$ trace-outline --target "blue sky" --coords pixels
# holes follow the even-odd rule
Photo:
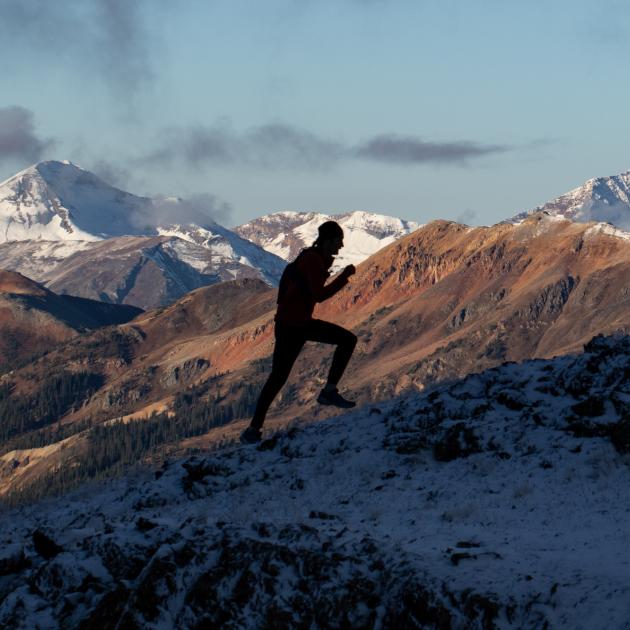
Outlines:
[[[622,1],[401,0],[185,0],[175,3],[164,0],[0,0],[0,179],[39,159],[69,159],[136,194],[172,194],[206,199],[208,212],[229,226],[280,209],[331,211],[369,210],[424,222],[434,218],[460,219],[473,224],[490,224],[569,190],[591,177],[619,173],[630,168],[628,100],[630,89],[624,70],[630,47],[630,8]]]

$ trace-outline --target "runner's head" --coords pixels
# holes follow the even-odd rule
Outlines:
[[[336,255],[343,245],[344,232],[340,225],[334,221],[326,221],[318,227],[318,237],[314,243],[314,247],[320,248],[327,253],[331,255]]]

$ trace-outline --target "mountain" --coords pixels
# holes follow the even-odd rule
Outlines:
[[[533,357],[548,358],[576,350],[596,334],[630,330],[630,297],[627,279],[630,275],[630,240],[602,230],[599,224],[580,224],[539,213],[518,224],[473,228],[445,221],[432,222],[378,252],[359,266],[348,288],[316,308],[315,316],[347,326],[359,336],[359,342],[343,385],[364,403],[389,398],[409,389],[423,389],[438,381],[462,376],[507,361],[519,361]],[[321,418],[321,412],[313,402],[330,358],[330,349],[310,344],[295,367],[282,400],[276,405],[274,413],[281,417],[314,415]],[[248,330],[265,331],[255,336],[239,331],[240,344],[235,339],[204,351],[204,357],[215,364],[218,371],[245,369],[239,357],[247,355],[248,360],[267,357],[272,350],[272,312],[265,318],[252,322]],[[247,378],[256,378],[253,369]]]
[[[39,279],[56,292],[73,294],[118,304],[131,304],[146,309],[162,307],[173,302],[189,292],[200,287],[238,278],[260,278],[271,284],[277,284],[284,262],[261,250],[252,244],[245,243],[243,248],[266,273],[253,266],[246,257],[238,254],[218,235],[211,244],[201,244],[176,236],[169,236],[165,235],[153,237],[123,237],[106,239],[94,244],[90,248],[71,255],[60,262],[51,270],[42,274]],[[196,233],[209,231],[196,228]],[[252,254],[251,249],[257,250]]]
[[[166,225],[157,227],[157,232],[161,235],[175,237],[210,251],[212,256],[211,261],[211,268],[224,279],[234,279],[240,277],[248,277],[245,268],[250,268],[259,271],[256,275],[272,286],[277,286],[278,282],[286,264],[284,260],[276,255],[267,251],[233,231],[225,228],[214,222],[210,221],[203,227],[192,225]],[[255,276],[250,273],[249,277]]]
[[[93,241],[109,237],[139,233],[138,225],[134,224],[134,219],[143,215],[152,204],[150,199],[133,195],[110,186],[95,175],[69,162],[47,161],[31,166],[0,184],[0,242],[38,239],[50,241]]]
[[[219,226],[212,226],[212,231],[196,226],[172,226],[157,229],[162,235],[113,237],[94,242],[54,241],[32,240],[0,243],[0,266],[12,269],[30,277],[59,293],[66,293],[118,304],[130,304],[146,309],[159,307],[171,303],[193,289],[207,285],[239,278],[259,278],[272,286],[277,284],[286,262]]]
[[[0,266],[21,273],[49,286],[54,290],[119,303],[134,304],[143,308],[157,307],[171,302],[192,289],[216,282],[243,277],[259,277],[271,285],[277,284],[285,264],[283,260],[208,219],[204,225],[167,225],[155,227],[156,218],[164,215],[166,206],[169,214],[190,214],[190,203],[177,198],[155,198],[138,197],[110,186],[91,173],[70,162],[40,162],[0,184]]]
[[[17,273],[0,269],[0,373],[18,366],[34,356],[50,350],[57,345],[77,336],[80,332],[105,326],[125,323],[141,313],[141,309],[130,306],[113,305],[68,295],[58,295],[39,284]]]
[[[298,423],[273,435],[258,447],[235,444],[236,430],[217,430],[211,450],[130,473],[125,479],[96,484],[67,496],[0,514],[2,591],[0,621],[4,627],[237,628],[621,628],[627,624],[627,507],[630,501],[629,337],[597,337],[576,355],[500,366],[426,392],[367,407],[317,424]],[[99,462],[148,422],[115,423],[90,443],[76,469]],[[5,471],[29,469],[39,452],[9,452],[0,460]]]
[[[11,269],[39,282],[46,283],[45,276],[65,260],[76,253],[89,250],[99,241],[75,241],[69,240],[47,241],[36,239],[31,240],[11,241],[0,242],[0,268]]]
[[[577,351],[596,334],[630,333],[630,297],[627,280],[630,275],[630,240],[601,231],[597,224],[582,224],[538,214],[516,225],[472,228],[444,221],[433,222],[380,251],[359,266],[348,287],[316,309],[315,316],[342,324],[355,332],[360,340],[341,386],[362,405],[386,400],[512,361],[552,357]],[[223,424],[249,417],[270,368],[276,291],[257,279],[245,279],[197,289],[164,308],[143,314],[130,323],[84,335],[50,351],[45,357],[3,378],[12,390],[0,403],[0,416],[22,418],[2,447],[4,451],[56,443],[61,439],[51,425],[51,419],[32,411],[26,420],[19,412],[29,399],[45,399],[47,385],[63,374],[88,370],[93,380],[77,384],[70,401],[60,406],[64,439],[76,439],[87,426],[99,426],[116,418],[149,417],[154,411],[171,417],[141,426],[146,436],[136,436],[132,447],[123,454],[126,465],[174,448]],[[297,419],[320,422],[335,412],[314,403],[330,362],[331,347],[308,343],[281,394],[269,412],[267,431]],[[7,475],[2,491],[12,493],[17,480]],[[58,467],[57,453],[49,463]],[[88,383],[101,383],[95,391]],[[40,461],[40,475],[47,465]]]
[[[311,245],[317,237],[317,227],[326,220],[336,220],[344,229],[344,246],[336,260],[333,270],[337,271],[349,264],[356,265],[387,245],[417,229],[420,224],[383,215],[364,212],[355,212],[333,215],[329,215],[317,213],[277,212],[254,220],[233,229],[237,233],[287,261],[293,260],[302,249]]]
[[[123,417],[132,418],[156,412],[171,414],[169,408],[181,393],[183,405],[198,401],[197,394],[191,395],[190,388],[199,381],[206,382],[212,398],[199,415],[192,411],[182,425],[186,435],[194,435],[201,427],[214,426],[227,417],[220,408],[235,395],[214,378],[215,366],[199,354],[199,348],[217,343],[269,312],[275,302],[275,292],[259,279],[242,279],[200,288],[189,293],[172,305],[143,314],[126,324],[77,335],[68,335],[53,347],[47,347],[45,356],[35,357],[21,368],[0,375],[0,455],[18,449],[29,449],[31,465],[4,471],[0,476],[0,496],[10,494],[16,485],[26,488],[47,478],[52,491],[60,478],[50,472],[61,469],[71,475],[78,471],[71,463],[86,450],[91,426],[107,426],[111,419]],[[235,352],[247,355],[248,349],[241,344],[233,344]],[[168,420],[164,426],[169,433],[179,426]],[[163,444],[163,438],[155,434],[152,443]],[[138,455],[134,446],[128,454],[134,458]],[[146,427],[152,432],[155,425],[148,423]],[[143,438],[134,442],[138,446],[144,443]],[[247,381],[240,384],[249,388]]]
[[[570,191],[530,211],[521,213],[513,217],[512,221],[519,221],[525,219],[529,214],[541,211],[547,212],[551,216],[562,217],[580,222],[607,222],[620,229],[630,232],[630,170],[618,175],[595,178],[589,180],[581,186]]]

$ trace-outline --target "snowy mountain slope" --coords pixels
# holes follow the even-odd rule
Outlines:
[[[261,277],[270,285],[277,286],[286,262],[276,255],[241,237],[233,231],[225,228],[214,222],[209,222],[203,227],[192,225],[177,225],[159,226],[156,231],[161,235],[176,237],[181,240],[204,248],[210,251],[215,271],[222,267],[236,264],[259,270]],[[193,266],[195,261],[190,261]]]
[[[108,237],[139,233],[138,227],[133,224],[133,216],[151,205],[151,199],[136,196],[110,186],[93,174],[69,162],[48,161],[39,163],[24,170],[0,184],[0,241],[15,241],[37,239],[52,241],[61,240],[95,241]]]
[[[285,262],[209,219],[202,227],[196,225],[155,227],[155,221],[168,209],[169,215],[177,215],[180,203],[186,215],[192,211],[191,203],[178,198],[154,198],[140,197],[112,187],[93,174],[69,162],[50,161],[36,164],[0,184],[0,258],[3,266],[40,280],[64,259],[75,253],[91,249],[91,243],[121,236],[153,236],[164,234],[177,237],[209,250],[207,257],[213,258],[212,272],[232,277],[246,268],[253,269],[270,284],[276,285]],[[187,255],[188,245],[182,243],[179,247],[183,259],[189,257],[195,266],[195,255]],[[199,270],[208,266],[207,261],[197,264]]]
[[[597,338],[586,346],[584,354],[501,366],[422,395],[414,395],[271,436],[257,448],[225,443],[214,451],[189,459],[167,463],[153,475],[142,472],[65,497],[5,513],[0,518],[2,535],[0,619],[4,625],[19,628],[89,627],[96,623],[122,627],[165,628],[216,627],[236,628],[289,627],[459,628],[626,627],[628,616],[630,561],[627,554],[630,507],[630,338]]]
[[[133,304],[145,308],[155,308],[172,302],[187,292],[200,287],[237,278],[260,278],[272,286],[276,285],[286,262],[233,234],[234,245],[225,237],[195,226],[187,226],[179,230],[161,229],[163,236],[132,236],[103,239],[99,241],[53,241],[31,240],[0,243],[0,267],[16,271],[41,283],[56,292],[117,303]],[[207,235],[204,241],[196,241],[190,238],[190,233]]]
[[[248,244],[251,248],[259,250],[263,255],[265,274],[243,257],[238,256],[226,241],[220,238],[209,244],[202,244],[174,236],[163,235],[152,237],[122,237],[106,239],[92,244],[89,249],[71,255],[40,276],[40,281],[56,292],[103,300],[118,304],[131,304],[146,309],[159,307],[173,302],[186,293],[200,287],[237,278],[260,278],[269,284],[277,284],[284,262],[261,250],[252,244]],[[267,263],[272,259],[277,268]]]
[[[156,230],[163,236],[116,237],[94,241],[60,241],[26,240],[0,243],[0,268],[11,269],[44,284],[55,291],[97,299],[105,299],[119,303],[122,298],[113,284],[127,286],[126,273],[135,267],[135,262],[150,258],[172,289],[151,296],[151,283],[146,285],[141,306],[147,308],[159,306],[174,300],[190,290],[216,282],[248,277],[259,277],[272,286],[276,286],[286,263],[281,259],[215,223],[207,229],[192,225],[160,227]],[[151,258],[149,254],[159,241],[162,255]]]
[[[592,178],[580,186],[532,210],[518,214],[510,221],[521,221],[533,212],[544,211],[553,216],[561,216],[579,222],[587,222],[591,221],[609,223],[623,230],[630,232],[630,170],[618,175],[605,177]]]
[[[344,246],[336,259],[332,270],[337,271],[349,264],[358,264],[380,249],[420,227],[417,223],[383,215],[357,211],[343,214],[331,215],[317,213],[279,212],[261,217],[234,229],[237,233],[288,261],[294,259],[302,248],[310,246],[317,237],[317,227],[327,220],[336,220],[344,230]]]
[[[44,281],[44,277],[70,256],[91,249],[97,241],[86,240],[82,241],[62,240],[48,241],[37,239],[0,242],[0,268],[13,270],[40,282]]]

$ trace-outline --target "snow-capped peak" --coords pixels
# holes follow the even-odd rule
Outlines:
[[[37,239],[46,240],[75,240],[94,241],[113,236],[137,234],[139,230],[134,224],[134,217],[142,215],[144,209],[152,203],[150,199],[139,197],[110,186],[95,175],[68,161],[45,161],[29,167],[0,184],[0,242]]]
[[[271,285],[276,284],[285,265],[284,261],[241,237],[207,217],[202,199],[198,207],[195,199],[186,200],[173,196],[142,197],[117,189],[90,172],[66,160],[41,162],[27,168],[0,184],[0,244],[5,242],[10,251],[4,254],[5,265],[12,269],[25,270],[24,259],[28,259],[28,272],[37,271],[36,278],[45,274],[71,254],[89,249],[99,241],[120,236],[151,236],[160,235],[172,237],[164,246],[179,260],[213,278],[233,278],[250,275],[260,276]],[[34,242],[27,256],[19,254],[29,242]],[[171,224],[172,217],[181,217],[182,224]],[[200,223],[183,223],[188,218]],[[31,263],[33,258],[38,261],[34,267]]]
[[[512,221],[521,221],[533,212],[544,211],[554,216],[560,216],[578,222],[600,222],[609,223],[623,230],[630,231],[630,169],[617,175],[602,177],[591,178],[583,184],[556,198],[529,211],[521,213],[513,217]]]
[[[184,225],[174,224],[156,227],[158,234],[173,237],[202,247],[210,251],[217,264],[227,266],[238,264],[252,267],[259,270],[264,280],[272,285],[276,284],[285,265],[283,260],[217,223],[210,221],[204,227],[193,224]],[[190,265],[195,266],[194,261],[186,260]],[[178,245],[172,245],[178,249],[182,249]]]
[[[344,231],[344,246],[334,263],[333,272],[349,264],[358,264],[383,247],[420,227],[417,223],[379,214],[362,211],[357,211],[340,214],[327,214],[312,212],[280,211],[254,220],[235,228],[236,232],[267,250],[287,260],[292,260],[303,248],[311,245],[317,237],[319,225],[328,220],[336,220]]]

